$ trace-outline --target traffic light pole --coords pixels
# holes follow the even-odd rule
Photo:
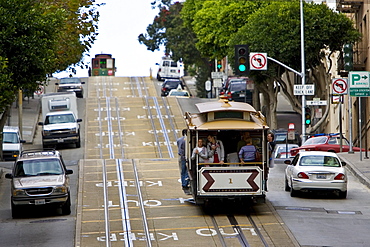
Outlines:
[[[304,21],[303,4],[303,0],[300,0],[300,13],[301,33],[301,71],[302,85],[305,85],[305,61],[304,42]],[[305,116],[306,99],[305,95],[302,95],[302,143],[304,143],[306,139],[306,135]]]

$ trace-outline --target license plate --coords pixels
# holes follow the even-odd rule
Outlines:
[[[170,70],[171,73],[176,73],[176,70]]]
[[[58,139],[57,142],[59,143],[63,143],[64,141],[64,139]]]
[[[317,179],[326,179],[326,175],[317,175]]]
[[[245,97],[245,94],[239,94],[239,97]]]
[[[45,199],[39,199],[35,200],[35,205],[44,205],[45,203]]]

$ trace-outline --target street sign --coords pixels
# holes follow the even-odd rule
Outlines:
[[[361,97],[363,97],[370,96],[370,85],[369,72],[367,71],[350,71],[349,74],[349,84],[350,96]]]
[[[335,95],[343,95],[348,93],[348,86],[347,79],[341,78],[335,78],[333,79],[332,80],[332,94]]]
[[[218,87],[218,88],[222,87],[222,80],[219,78],[215,79],[213,81],[213,87]]]
[[[306,105],[327,105],[327,101],[306,101]]]
[[[250,53],[250,70],[267,70],[267,53]]]
[[[315,91],[314,84],[306,84],[304,85],[294,85],[294,95],[314,95],[314,89]]]
[[[223,77],[223,72],[211,72],[211,78],[214,79],[222,79]]]

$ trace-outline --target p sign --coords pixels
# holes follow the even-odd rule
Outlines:
[[[370,87],[369,72],[365,71],[352,71],[350,72],[349,73],[349,79],[350,81],[349,86],[350,92],[350,96],[361,97],[366,96],[370,96]]]

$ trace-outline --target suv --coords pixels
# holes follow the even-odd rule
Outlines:
[[[170,78],[176,79],[180,78],[183,74],[183,64],[180,62],[176,62],[171,59],[172,58],[167,57],[163,57],[160,63],[156,63],[159,67],[157,75],[157,80],[159,81],[163,81],[166,79],[172,79]]]
[[[77,97],[82,98],[83,98],[83,89],[82,84],[86,84],[78,78],[62,78],[59,83],[55,83],[55,85],[59,85],[58,86],[57,92],[75,92]]]
[[[248,103],[252,105],[252,91],[247,89],[247,79],[232,79],[228,84],[228,86],[224,94],[229,100],[230,101],[243,102]]]
[[[20,213],[24,211],[24,207],[28,206],[35,207],[50,206],[61,207],[63,214],[67,215],[71,213],[71,203],[69,181],[69,174],[73,174],[73,170],[66,169],[64,162],[60,153],[55,150],[30,150],[22,152],[14,165],[12,172],[5,175],[6,178],[11,179],[11,201],[12,217],[16,218]]]
[[[161,88],[161,96],[167,96],[169,92],[173,89],[179,89],[179,85],[180,86],[182,90],[184,87],[183,82],[179,79],[166,79],[162,85]]]
[[[19,129],[18,127],[8,126],[4,126],[3,131],[3,142],[2,146],[3,154],[3,160],[16,160],[22,150],[22,144],[25,143],[25,140],[21,140],[20,135]]]

